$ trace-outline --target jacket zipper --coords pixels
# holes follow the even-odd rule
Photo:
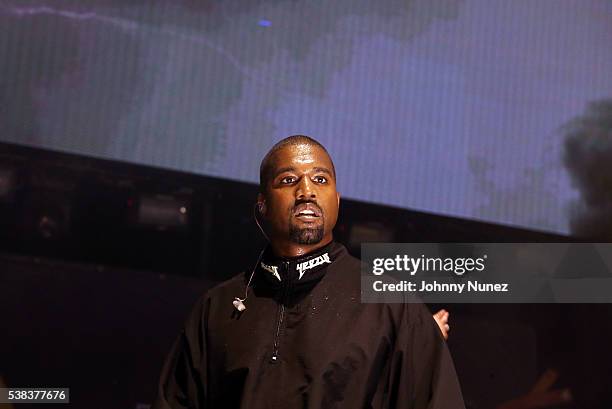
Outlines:
[[[273,350],[271,358],[271,363],[277,363],[279,356],[279,350],[280,332],[284,317],[285,309],[284,305],[286,301],[288,284],[289,279],[286,273],[286,278],[283,283],[282,289],[283,293],[282,293],[277,322],[276,330],[274,338],[273,346]],[[288,262],[283,262],[284,272],[287,273],[288,271]]]

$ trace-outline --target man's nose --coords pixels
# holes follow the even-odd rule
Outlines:
[[[308,177],[303,177],[297,187],[296,194],[296,199],[306,200],[307,199],[316,199],[316,194],[315,187],[312,181]]]

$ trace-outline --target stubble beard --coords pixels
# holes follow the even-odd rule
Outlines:
[[[311,227],[303,227],[301,228],[290,222],[289,227],[290,225],[289,233],[291,241],[297,244],[307,245],[312,244],[316,244],[322,241],[324,234],[324,221],[321,215],[321,222],[319,225]]]

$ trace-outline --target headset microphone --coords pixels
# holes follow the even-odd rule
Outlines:
[[[233,306],[240,312],[241,312],[247,309],[243,302],[244,301],[247,299],[241,299],[237,297],[236,297],[233,302]]]
[[[247,309],[244,303],[248,297],[248,290],[256,270],[263,256],[265,249],[266,248],[262,249],[256,262],[254,266],[245,289],[245,293],[244,298],[235,297],[232,303],[235,309],[241,312]]]
[[[248,297],[248,290],[256,270],[263,256],[265,249],[266,248],[262,249],[256,262],[254,266],[245,289],[245,294],[244,298],[235,297],[232,303],[235,309],[239,312],[242,312],[247,309],[244,303]],[[257,225],[266,239],[268,238],[259,222],[259,218],[265,210],[265,203],[261,202],[256,202],[254,208],[254,217]]]

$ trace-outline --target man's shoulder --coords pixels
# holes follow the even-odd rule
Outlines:
[[[332,272],[332,276],[339,278],[337,279],[345,280],[351,278],[356,279],[360,276],[362,269],[363,262],[360,259],[355,257],[348,252],[344,246],[342,246],[342,251],[338,255],[334,262],[330,267],[330,271]]]
[[[336,254],[334,265],[337,267],[342,267],[343,269],[354,270],[354,269],[359,270],[361,265],[361,260],[351,255],[344,245],[336,242],[332,251]]]
[[[244,291],[248,278],[245,272],[241,272],[224,281],[218,283],[214,285],[206,291],[204,295],[208,298],[215,298],[219,296],[224,295],[229,292],[235,292],[235,296],[240,296],[240,291]]]
[[[216,304],[216,300],[225,299],[233,300],[234,298],[243,296],[246,287],[245,272],[241,272],[224,281],[213,284],[213,285],[200,294],[194,305],[194,309],[208,309],[212,305]]]

